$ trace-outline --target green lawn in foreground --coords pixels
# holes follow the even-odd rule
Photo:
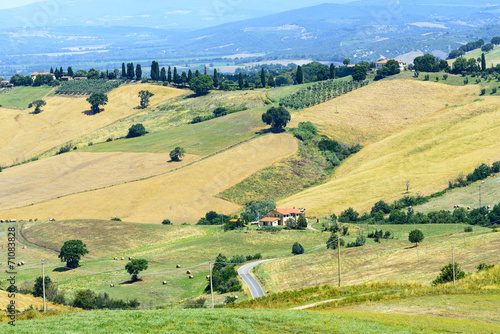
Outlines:
[[[5,333],[97,333],[102,334],[113,333],[228,333],[410,333],[421,332],[419,327],[409,324],[386,324],[381,321],[348,318],[337,315],[325,315],[299,311],[271,310],[259,310],[200,309],[196,310],[151,310],[129,311],[91,311],[17,322],[15,328],[5,323],[0,324],[0,332]],[[426,330],[425,333],[437,333],[441,331]]]
[[[264,126],[261,120],[261,116],[264,110],[256,109],[231,114],[226,116],[195,124],[186,124],[174,129],[160,130],[141,137],[129,139],[121,139],[110,142],[95,145],[82,149],[82,151],[91,152],[139,152],[168,153],[175,147],[180,146],[186,149],[186,153],[200,155],[210,154],[253,137],[260,128]]]
[[[23,109],[27,108],[30,103],[43,98],[52,91],[53,87],[16,87],[9,92],[0,96],[0,105],[7,108],[18,108]]]

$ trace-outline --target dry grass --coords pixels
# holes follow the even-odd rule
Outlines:
[[[228,214],[238,210],[240,206],[215,197],[218,193],[240,182],[259,170],[296,152],[298,148],[297,141],[288,134],[263,136],[201,161],[170,173],[144,180],[115,186],[109,188],[72,195],[30,206],[0,211],[0,215],[4,217],[30,218],[37,217],[55,217],[59,219],[83,219],[87,218],[104,219],[119,217],[127,221],[146,222],[160,222],[169,215],[169,206],[172,206],[172,219],[175,224],[186,222],[194,223],[208,211],[214,210]],[[90,186],[95,180],[87,180]]]
[[[330,181],[324,184],[304,191],[280,202],[279,206],[290,206],[305,207],[311,215],[321,216],[334,212],[338,213],[351,206],[360,211],[368,210],[378,200],[390,201],[402,197],[406,192],[405,181],[410,181],[410,195],[420,193],[426,195],[448,187],[448,180],[456,178],[460,172],[469,173],[482,162],[489,163],[500,160],[500,122],[500,107],[498,97],[485,97],[484,100],[473,102],[457,107],[446,107],[413,120],[407,127],[378,130],[373,130],[386,138],[367,144],[360,152],[348,159],[338,168]],[[462,91],[461,88],[441,85],[445,91]],[[356,94],[364,89],[371,90],[373,86],[351,93]],[[378,129],[379,123],[372,122],[373,127]],[[425,101],[426,97],[420,95],[420,100]],[[384,130],[393,132],[384,135]],[[412,82],[411,85],[422,83]],[[423,85],[433,85],[428,82]]]
[[[0,183],[5,196],[0,201],[0,209],[19,207],[81,192],[98,189],[162,174],[185,165],[199,158],[193,155],[186,155],[180,163],[167,163],[170,159],[169,154],[137,153],[93,153],[71,152],[7,169],[0,174]],[[39,217],[46,219],[51,217]]]
[[[296,126],[299,122],[310,121],[317,125],[320,131],[332,138],[345,142],[366,144],[372,143],[400,130],[424,117],[444,108],[446,104],[453,105],[461,104],[471,100],[469,94],[475,89],[470,87],[460,88],[426,82],[419,82],[411,80],[392,80],[374,83],[365,88],[356,90],[332,100],[307,109],[299,113],[294,114],[290,126]]]
[[[156,85],[142,84],[119,87],[108,94],[109,101],[102,112],[96,115],[88,115],[90,106],[85,97],[70,97],[52,96],[45,99],[47,104],[39,115],[31,114],[31,110],[18,110],[1,108],[0,117],[0,131],[2,135],[0,139],[0,165],[9,165],[25,161],[52,148],[74,139],[95,131],[120,119],[137,113],[136,108],[139,104],[138,92],[144,88],[156,94],[151,99],[151,106],[186,93],[185,91]]]
[[[366,246],[341,250],[342,260],[342,286],[361,284],[369,282],[407,282],[428,284],[438,276],[441,267],[451,262],[451,247],[455,246],[455,259],[465,271],[475,271],[475,267],[481,262],[496,264],[500,263],[500,258],[496,256],[489,256],[485,253],[497,254],[500,247],[500,233],[479,233],[467,234],[464,245],[463,233],[449,238],[445,235],[434,238],[428,238],[417,248],[404,249],[409,246],[408,240],[377,246]],[[264,275],[265,290],[277,292],[327,284],[334,286],[338,285],[337,266],[337,251],[330,251],[323,253],[313,253],[295,258],[262,264],[260,267]],[[395,248],[397,249],[384,249],[384,247]]]
[[[20,293],[16,293],[15,304],[17,310],[22,311],[28,309],[32,305],[34,309],[43,309],[43,298],[39,297],[33,297],[33,295],[25,295]],[[11,299],[8,296],[9,293],[6,291],[0,290],[0,309],[5,310]],[[68,310],[69,308],[65,306],[51,303],[47,301],[47,308],[59,310]],[[22,283],[21,281],[17,284]]]

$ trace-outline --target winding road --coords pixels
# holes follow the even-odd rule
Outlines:
[[[238,269],[238,273],[243,281],[246,283],[249,288],[251,294],[253,299],[258,298],[265,296],[265,294],[260,285],[250,273],[251,269],[257,266],[262,263],[272,260],[273,259],[267,260],[262,260],[250,263],[245,265]]]

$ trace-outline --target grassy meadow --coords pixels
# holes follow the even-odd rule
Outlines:
[[[27,109],[29,104],[33,101],[43,99],[53,91],[53,87],[42,86],[44,87],[18,87],[11,89],[4,94],[0,94],[0,106],[5,108],[22,109]]]

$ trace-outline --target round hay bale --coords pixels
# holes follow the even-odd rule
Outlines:
[[[117,257],[114,257],[114,260],[117,260]]]
[[[121,260],[124,260],[124,257],[121,257]]]
[[[38,221],[38,218],[35,218],[34,220],[35,222]]]
[[[23,245],[22,249],[26,249],[28,247],[24,246]]]
[[[167,284],[167,281],[163,281],[162,284],[165,285]]]
[[[25,265],[25,262],[23,261],[21,261],[21,265]]]
[[[132,257],[127,258],[130,260],[131,260],[135,259]]]
[[[467,210],[471,210],[471,207],[469,206],[468,205]]]
[[[18,264],[17,262],[17,266],[21,266],[21,265],[20,261]]]
[[[176,268],[181,268],[181,266],[182,265],[178,264],[177,263]]]
[[[237,294],[236,296],[234,296],[235,299],[239,299],[238,298]]]
[[[195,276],[191,275],[190,274],[189,279],[193,279],[194,277]]]
[[[490,209],[492,207],[489,205],[487,205],[487,208]]]
[[[114,284],[110,284],[110,287],[114,287]]]
[[[192,273],[190,272],[192,271],[188,270],[187,269],[186,274],[190,275]]]
[[[210,275],[207,275],[206,278],[208,281],[210,279]]]

